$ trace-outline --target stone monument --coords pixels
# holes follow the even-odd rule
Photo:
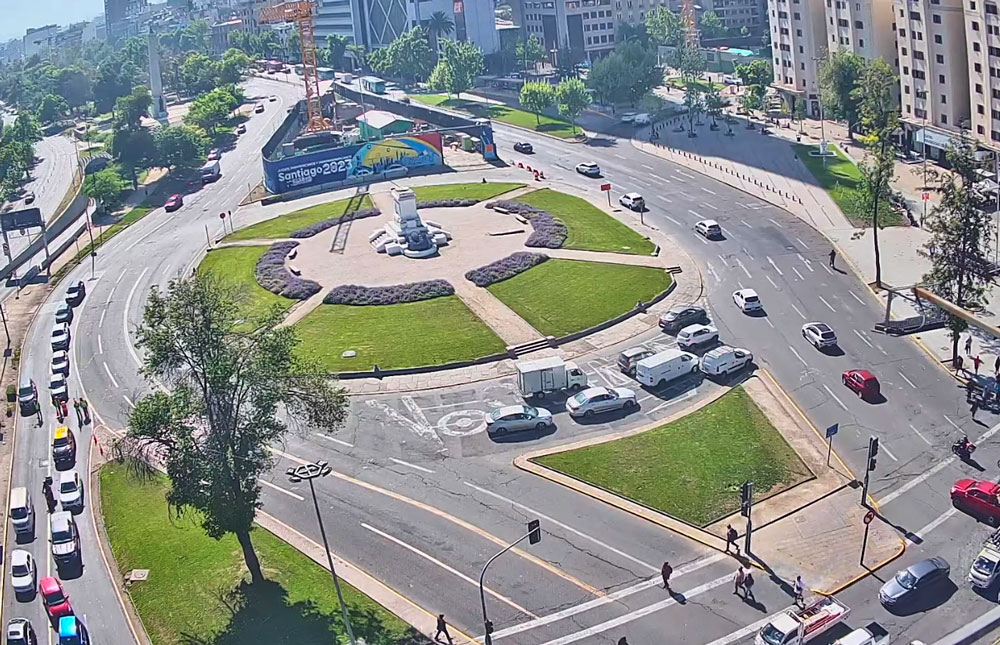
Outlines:
[[[391,193],[394,203],[394,217],[385,228],[377,230],[370,236],[369,241],[377,252],[392,256],[399,255],[412,258],[424,258],[438,254],[438,247],[447,245],[451,239],[451,235],[435,223],[422,220],[417,210],[415,193],[409,188],[391,188]]]
[[[166,104],[163,95],[160,65],[160,57],[158,47],[158,35],[151,30],[147,35],[150,84],[149,88],[152,96],[151,110],[153,118],[158,119],[165,119],[167,116]]]

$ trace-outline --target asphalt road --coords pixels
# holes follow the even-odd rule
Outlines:
[[[522,536],[526,519],[540,517],[546,534],[541,544],[503,557],[488,574],[490,614],[498,630],[495,640],[523,644],[608,643],[626,634],[631,643],[731,643],[753,634],[749,626],[791,603],[788,593],[775,583],[759,580],[756,605],[740,601],[728,587],[734,563],[629,515],[519,472],[510,464],[514,455],[538,444],[647,423],[683,399],[703,395],[711,383],[648,396],[638,414],[585,427],[559,416],[555,434],[501,442],[487,440],[481,423],[486,401],[513,401],[509,386],[500,381],[410,396],[355,398],[351,423],[333,437],[304,429],[289,436],[264,490],[265,510],[318,542],[318,533],[304,486],[289,484],[280,473],[300,459],[328,459],[335,473],[317,485],[334,550],[431,612],[443,611],[457,627],[474,636],[482,633],[475,582],[483,562],[506,542]],[[929,642],[996,603],[969,590],[963,578],[988,528],[951,509],[947,490],[958,477],[977,476],[974,468],[951,459],[948,446],[961,429],[974,439],[1000,428],[1000,420],[981,413],[985,427],[971,420],[961,390],[910,341],[872,334],[880,306],[853,274],[827,269],[828,242],[794,217],[727,187],[635,150],[627,141],[603,137],[583,145],[538,138],[531,162],[544,170],[552,185],[573,184],[600,198],[599,183],[610,180],[616,197],[627,190],[643,193],[650,208],[644,219],[678,241],[698,261],[708,287],[707,303],[724,342],[750,348],[819,428],[840,423],[836,448],[859,473],[870,434],[878,435],[884,448],[871,487],[886,517],[914,542],[899,567],[931,554],[948,558],[957,589],[934,610],[901,617],[890,615],[876,601],[877,580],[871,578],[842,593],[841,599],[853,608],[851,627],[878,620],[899,643],[918,637]],[[204,246],[205,230],[220,231],[216,212],[234,207],[247,182],[260,177],[256,151],[284,113],[283,101],[251,119],[246,137],[223,158],[223,180],[193,196],[178,214],[155,212],[107,245],[74,331],[75,375],[81,375],[88,397],[109,427],[121,427],[132,401],[146,390],[128,337],[141,313],[149,287],[190,271]],[[879,375],[886,401],[874,405],[858,399],[839,383],[842,370],[865,366]],[[813,319],[828,322],[838,333],[843,354],[820,354],[801,338],[800,325]],[[36,326],[28,370],[46,381],[48,320]],[[731,302],[731,292],[745,286],[758,290],[767,315],[753,318],[741,314]],[[710,243],[693,234],[693,224],[704,217],[720,220],[727,239]],[[676,597],[656,588],[656,573],[665,558],[673,563]],[[615,379],[609,350],[584,367],[599,379]],[[602,165],[606,179],[588,180],[571,170],[577,162],[594,159]],[[977,457],[990,477],[1000,449],[982,440]],[[519,132],[498,126],[497,139],[506,160]],[[843,552],[816,557],[856,557],[858,545],[844,545]],[[267,82],[267,93],[294,92],[292,86]],[[44,459],[43,445],[17,462]],[[639,341],[670,343],[654,332]],[[85,577],[100,574],[89,559]]]

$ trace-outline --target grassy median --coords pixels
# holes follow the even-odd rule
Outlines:
[[[211,273],[222,282],[244,289],[246,315],[251,318],[266,315],[271,307],[279,305],[284,309],[290,308],[296,301],[273,293],[260,286],[257,282],[254,271],[258,260],[270,247],[262,244],[262,246],[232,247],[214,249],[207,254],[198,267],[198,272]]]
[[[113,462],[103,467],[100,473],[103,519],[119,570],[125,573],[137,568],[150,569],[149,579],[131,586],[129,592],[154,645],[205,645],[347,643],[336,594],[327,571],[267,530],[255,529],[252,538],[268,581],[250,586],[239,543],[231,535],[217,541],[207,536],[192,513],[174,517],[164,498],[170,484],[164,476],[142,482],[128,475],[124,466]],[[340,582],[356,636],[373,645],[411,645],[430,641],[349,584]]]
[[[795,484],[811,476],[806,466],[742,388],[736,388],[714,402],[680,419],[646,432],[617,440],[538,458],[537,463],[696,525],[706,525],[738,510],[742,481],[754,480],[756,498]]]
[[[519,188],[524,188],[524,183],[506,183],[500,182],[480,183],[467,183],[423,186],[416,186],[412,188],[418,202],[448,199],[475,199],[480,201],[490,199]]]
[[[513,106],[482,101],[459,99],[449,97],[443,94],[411,94],[410,99],[429,105],[439,106],[472,114],[476,116],[494,120],[562,138],[572,138],[581,132],[570,123],[544,114],[539,115]]]

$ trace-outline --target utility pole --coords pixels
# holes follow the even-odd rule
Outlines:
[[[867,500],[868,494],[870,472],[874,471],[876,467],[876,457],[878,453],[879,441],[877,437],[872,436],[869,440],[868,453],[864,479],[861,500],[861,506],[868,508]]]
[[[510,544],[490,558],[484,566],[479,579],[479,586],[484,626],[484,645],[492,645],[492,638],[493,626],[492,622],[488,619],[486,606],[484,586],[484,578],[487,570],[491,563],[522,541],[528,539],[531,545],[539,543],[541,539],[540,524],[539,520],[533,519],[527,523],[527,533]]]
[[[745,540],[744,551],[747,555],[751,553],[751,545],[752,523],[751,517],[752,507],[753,487],[754,485],[752,480],[747,480],[741,486],[741,514],[747,518],[745,534]]]

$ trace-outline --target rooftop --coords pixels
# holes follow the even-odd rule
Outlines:
[[[364,123],[372,128],[381,129],[398,122],[404,122],[412,125],[413,121],[385,111],[377,110],[370,110],[358,116],[357,121]]]

